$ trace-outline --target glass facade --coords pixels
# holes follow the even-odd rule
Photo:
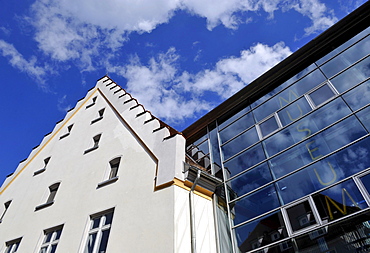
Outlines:
[[[370,28],[367,28],[314,63],[310,62],[308,67],[260,98],[226,119],[212,123],[203,137],[188,145],[187,152],[196,161],[210,172],[224,181],[217,193],[217,211],[219,235],[219,247],[225,252],[369,252],[370,248],[370,70]]]

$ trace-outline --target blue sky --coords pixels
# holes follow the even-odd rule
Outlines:
[[[0,96],[0,110],[1,114],[0,129],[2,133],[0,159],[0,184],[31,151],[65,114],[95,84],[96,80],[107,74],[135,97],[152,113],[180,131],[220,103],[308,42],[366,1],[362,0],[149,0],[134,1],[129,0],[21,0],[17,1],[2,1],[0,12],[0,74],[2,81]]]

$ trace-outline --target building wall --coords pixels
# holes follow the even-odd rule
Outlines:
[[[0,214],[4,211],[3,202],[12,201],[0,225],[0,252],[5,252],[5,242],[22,237],[18,252],[39,252],[44,235],[43,230],[64,224],[56,252],[82,252],[86,244],[89,220],[91,215],[113,208],[114,212],[107,252],[174,252],[174,232],[175,228],[174,211],[174,186],[155,191],[159,160],[154,153],[124,119],[117,116],[115,109],[107,101],[99,90],[94,89],[68,113],[65,119],[56,125],[51,134],[47,135],[40,145],[32,151],[28,159],[20,164],[13,175],[6,180],[1,189],[0,201],[1,205]],[[118,173],[118,180],[100,187],[97,185],[108,179],[110,168],[109,161],[117,157],[121,157]],[[49,185],[60,182],[53,204],[36,211],[36,207],[46,202],[49,194]],[[101,133],[98,149],[83,153],[94,145],[93,137]],[[44,167],[44,160],[44,158],[51,157],[44,172],[34,175],[34,173]],[[105,108],[102,119],[92,124],[91,121],[99,117],[99,110]],[[68,127],[73,124],[69,135],[61,139],[59,137],[68,132]],[[93,97],[97,97],[95,104],[87,109],[86,106],[92,103]],[[182,170],[182,162],[180,167],[172,167],[173,171]]]
[[[368,174],[370,165],[368,157],[370,150],[369,130],[370,72],[370,27],[362,32],[328,54],[316,62],[308,62],[307,67],[276,88],[225,120],[214,123],[208,127],[208,134],[188,146],[188,154],[192,155],[197,154],[196,160],[201,163],[212,158],[211,164],[222,164],[222,173],[213,172],[225,181],[224,188],[227,193],[218,195],[227,202],[228,221],[231,228],[229,240],[234,244],[233,252],[251,252],[260,250],[267,245],[270,252],[315,252],[336,250],[332,252],[364,252],[370,248],[368,232],[370,200],[369,196],[370,182]],[[219,221],[220,227],[225,228],[224,221]],[[351,226],[346,226],[349,222],[353,222]]]

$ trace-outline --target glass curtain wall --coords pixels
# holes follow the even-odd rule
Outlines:
[[[195,159],[213,174],[224,180],[224,184],[218,192],[219,205],[228,220],[222,228],[228,228],[233,252],[368,252],[370,248],[370,200],[369,196],[370,182],[370,124],[370,28],[368,28],[253,103],[223,122],[217,122],[205,136],[187,147],[189,155],[200,153]]]

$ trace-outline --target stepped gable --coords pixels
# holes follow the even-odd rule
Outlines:
[[[7,187],[27,166],[52,139],[57,137],[61,130],[68,126],[68,122],[77,112],[81,108],[86,105],[91,98],[98,92],[105,100],[110,107],[115,111],[117,115],[126,126],[138,139],[151,154],[157,162],[157,170],[155,178],[155,187],[171,184],[175,178],[184,180],[183,167],[185,160],[185,139],[181,132],[179,132],[156,117],[126,91],[115,82],[109,76],[104,76],[98,80],[95,86],[87,92],[86,96],[77,101],[76,106],[68,111],[64,119],[57,122],[53,130],[45,135],[40,144],[33,148],[29,156],[20,162],[14,173],[8,175],[0,189],[0,195]]]

